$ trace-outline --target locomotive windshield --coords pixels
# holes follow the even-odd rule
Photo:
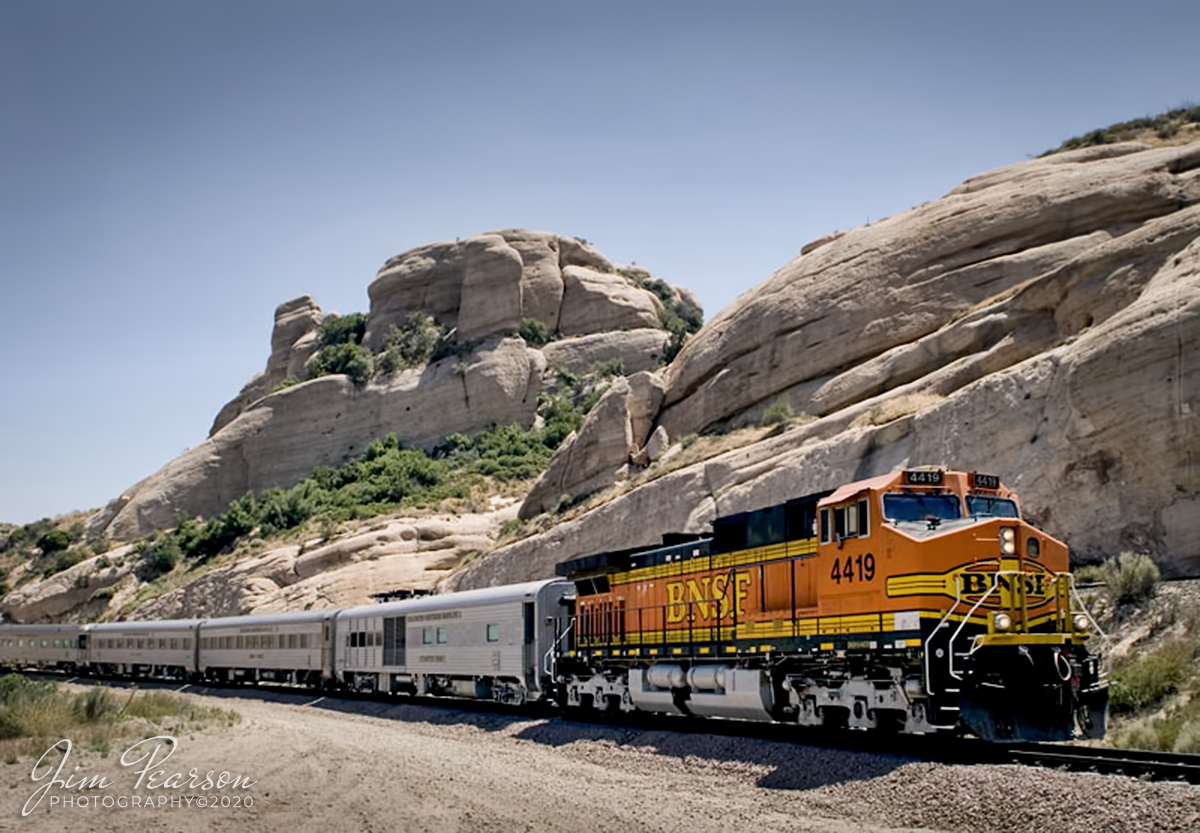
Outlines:
[[[1020,518],[1015,502],[1012,499],[981,495],[967,495],[967,502],[968,513],[974,517]]]
[[[936,520],[949,520],[962,518],[962,508],[958,497],[954,495],[920,494],[884,494],[883,499],[884,515],[887,520],[896,521],[913,521],[918,522]]]

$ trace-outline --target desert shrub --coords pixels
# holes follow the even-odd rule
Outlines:
[[[287,376],[272,388],[272,392],[277,392],[299,384],[301,381],[297,376]]]
[[[524,318],[521,322],[519,330],[519,336],[529,344],[535,346],[541,346],[546,344],[549,340],[549,334],[545,325],[542,321],[532,318]]]
[[[585,416],[591,411],[607,391],[609,386],[607,385],[599,385],[583,395],[578,407],[579,412]]]
[[[623,359],[619,357],[615,357],[604,361],[596,363],[592,368],[592,372],[604,378],[620,377],[625,375],[625,369]]]
[[[315,515],[323,508],[322,491],[316,483],[309,479],[290,489],[286,490],[276,487],[263,492],[258,499],[258,517],[263,535],[270,535],[297,527]]]
[[[126,711],[130,716],[145,718],[154,724],[166,717],[178,715],[188,715],[192,708],[189,702],[161,691],[147,691],[134,698],[130,703]]]
[[[665,345],[663,354],[661,360],[661,365],[667,365],[676,358],[683,348],[687,340],[689,335],[687,331],[682,328],[677,330],[672,330],[670,337]]]
[[[1200,720],[1187,723],[1181,728],[1172,747],[1172,751],[1179,753],[1195,754],[1200,752]]]
[[[75,541],[67,530],[53,529],[40,536],[37,540],[37,546],[47,555],[67,549]]]
[[[577,375],[569,369],[563,366],[556,365],[553,369],[559,383],[569,388],[576,388],[579,383],[579,379]]]
[[[90,542],[92,550],[97,554],[102,555],[107,552],[111,547],[111,542],[106,536],[100,536]],[[104,566],[108,566],[107,562]]]
[[[313,356],[308,365],[308,372],[310,379],[326,375],[343,374],[347,376],[357,385],[362,385],[369,381],[373,373],[373,359],[369,351],[361,345],[347,342],[323,347]]]
[[[488,476],[503,481],[516,481],[528,479],[540,473],[548,462],[552,452],[545,442],[543,432],[527,429],[514,425],[494,425],[471,437],[461,434],[450,435],[433,453],[436,458],[446,460],[451,468],[461,470],[468,474]]]
[[[1116,748],[1162,751],[1162,744],[1159,731],[1152,720],[1143,720],[1129,724],[1110,734],[1110,741]]]
[[[1147,598],[1154,594],[1161,575],[1158,567],[1148,555],[1138,553],[1124,552],[1117,557],[1108,559],[1097,565],[1081,568],[1078,576],[1084,580],[1094,580],[1104,583],[1109,600],[1115,605],[1137,602]]]
[[[322,347],[334,346],[344,344],[360,344],[365,333],[366,319],[362,313],[354,313],[343,316],[331,315],[325,318],[320,327],[320,342]]]
[[[137,571],[138,577],[145,581],[150,581],[157,577],[174,569],[181,559],[183,551],[176,534],[164,533],[138,542],[134,551],[141,557],[142,562]]]
[[[447,331],[428,315],[419,311],[409,312],[402,324],[389,326],[385,340],[385,348],[379,360],[379,369],[388,374],[407,367],[419,367],[431,361],[447,338]]]
[[[52,734],[60,727],[72,722],[72,711],[69,699],[59,694],[55,683],[47,681],[36,681],[17,674],[10,674],[0,677],[0,740],[28,736],[40,737]]]
[[[542,441],[545,446],[552,449],[557,448],[568,435],[579,428],[583,419],[583,413],[568,398],[561,396],[551,397],[542,414],[543,418]]]
[[[769,425],[786,424],[790,422],[795,416],[789,400],[786,395],[780,395],[764,412],[760,424],[764,426]]]
[[[68,549],[57,553],[43,569],[43,576],[46,577],[59,573],[79,563],[84,557],[84,553],[79,550]]]
[[[120,712],[120,704],[107,687],[97,685],[78,695],[74,700],[73,707],[76,718],[82,722],[89,723],[94,723],[108,720]]]
[[[1160,703],[1168,696],[1176,692],[1190,671],[1195,654],[1195,645],[1188,641],[1180,640],[1165,644],[1149,653],[1120,665],[1112,672],[1109,704],[1114,713],[1126,713],[1135,712]]]
[[[1173,109],[1155,116],[1147,116],[1113,124],[1066,140],[1058,147],[1045,152],[1042,156],[1060,152],[1130,140],[1136,138],[1141,131],[1152,130],[1160,139],[1168,139],[1174,137],[1184,125],[1200,122],[1200,106],[1191,105]]]
[[[524,529],[526,522],[519,518],[513,518],[501,522],[499,530],[499,536],[500,540],[518,537]]]
[[[658,278],[653,278],[642,281],[640,285],[645,289],[657,296],[664,306],[668,306],[672,305],[675,297],[675,292],[666,282]]]

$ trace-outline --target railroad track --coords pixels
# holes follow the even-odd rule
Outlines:
[[[1200,784],[1200,755],[1047,743],[1011,745],[990,743],[971,738],[896,734],[803,727],[792,724],[720,719],[705,719],[637,712],[605,715],[598,712],[562,713],[548,706],[524,709],[494,702],[400,695],[387,697],[343,691],[334,694],[281,685],[228,686],[149,680],[116,680],[89,676],[40,672],[28,676],[59,681],[146,688],[221,697],[276,694],[316,702],[324,700],[359,701],[416,705],[525,718],[542,717],[628,729],[753,738],[879,755],[887,755],[957,765],[986,764],[1012,764],[1122,775],[1139,778]]]
[[[1134,777],[1162,780],[1184,781],[1200,785],[1200,755],[1095,747],[1082,747],[1047,744],[1030,744],[1007,748],[1007,753],[1015,763],[1093,772],[1122,774]]]

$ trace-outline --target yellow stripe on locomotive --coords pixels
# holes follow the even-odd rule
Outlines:
[[[731,656],[748,668],[762,655],[796,658],[794,669],[810,669],[803,657],[864,655],[891,664],[898,676],[911,675],[914,661],[923,664],[919,692],[945,721],[970,713],[977,734],[1062,737],[1064,729],[1014,727],[989,704],[981,718],[968,690],[1013,674],[1006,651],[1019,648],[1062,677],[1065,667],[1088,677],[1082,733],[1101,733],[1107,693],[1103,671],[1084,647],[1093,627],[1072,592],[1067,546],[1022,520],[1016,496],[993,476],[936,469],[911,469],[861,481],[824,493],[714,521],[712,538],[683,539],[659,548],[593,556],[560,565],[560,573],[572,577],[578,589],[576,646],[595,656],[621,656],[621,647],[638,646],[636,656],[662,656],[704,662]],[[842,666],[826,664],[817,670],[842,674]],[[885,658],[898,652],[911,658],[907,662]]]

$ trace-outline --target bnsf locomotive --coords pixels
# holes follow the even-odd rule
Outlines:
[[[85,668],[101,674],[245,682],[267,681],[316,687],[477,698],[512,703],[553,700],[568,710],[642,711],[918,733],[968,732],[992,741],[1036,741],[1103,736],[1107,701],[1105,663],[1088,645],[1100,634],[1074,591],[1066,546],[1023,521],[1016,497],[992,475],[912,468],[714,521],[712,536],[666,536],[662,547],[597,554],[560,563],[558,579],[355,608],[190,621],[0,627],[0,665]]]

